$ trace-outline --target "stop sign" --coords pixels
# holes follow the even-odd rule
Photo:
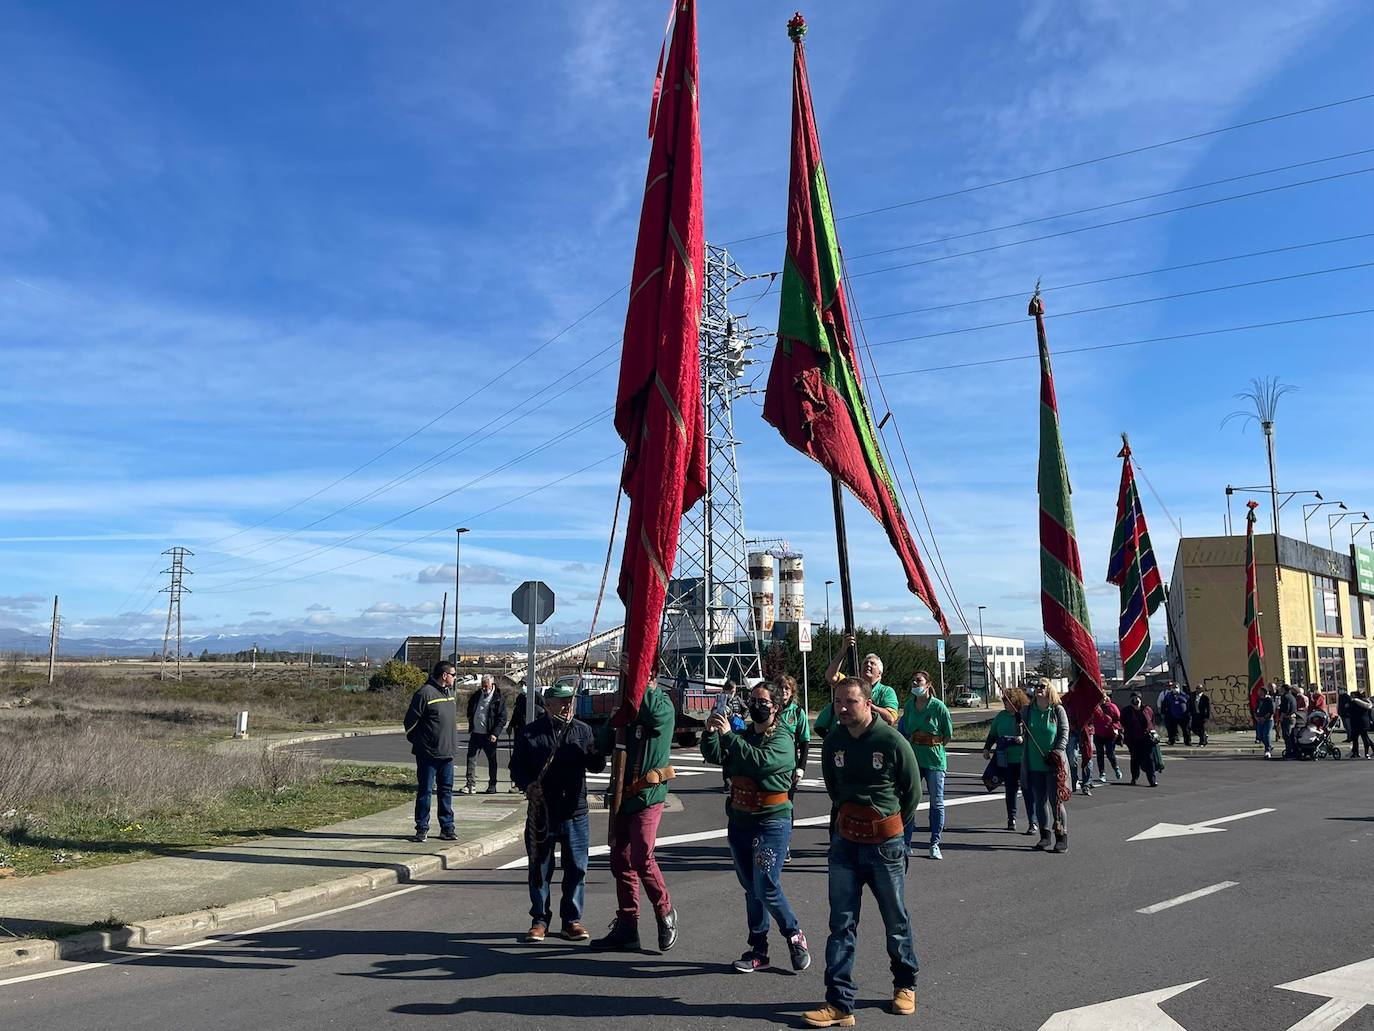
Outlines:
[[[511,611],[516,618],[528,625],[538,625],[544,623],[555,611],[555,600],[553,591],[542,581],[526,581],[516,588],[511,597]]]

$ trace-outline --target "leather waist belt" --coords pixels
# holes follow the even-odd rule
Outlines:
[[[934,735],[925,732],[917,731],[913,731],[910,736],[913,743],[918,745],[927,746],[937,746],[941,743],[941,739]]]
[[[845,840],[860,844],[879,844],[903,833],[903,820],[900,812],[884,816],[872,807],[850,802],[842,804],[836,816],[836,829]]]
[[[790,800],[787,792],[765,792],[751,779],[739,776],[731,777],[730,801],[732,808],[751,814],[755,814],[768,807],[780,805]]]
[[[640,777],[633,780],[624,787],[625,794],[638,794],[647,788],[659,785],[675,779],[676,775],[675,771],[671,765],[649,770]]]

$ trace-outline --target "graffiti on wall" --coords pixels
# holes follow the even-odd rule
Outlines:
[[[1217,729],[1245,729],[1253,726],[1250,712],[1248,683],[1246,678],[1238,675],[1210,677],[1203,682],[1202,687],[1210,697],[1212,705],[1212,722]]]

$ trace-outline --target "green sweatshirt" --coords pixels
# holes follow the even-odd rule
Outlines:
[[[995,754],[998,739],[1002,737],[1013,738],[1020,735],[1020,729],[1016,716],[1003,709],[992,721],[984,746],[988,750]],[[1021,765],[1024,745],[1010,744],[1006,750],[1006,761],[1008,766]]]
[[[898,723],[908,736],[918,731],[942,738],[952,738],[953,733],[952,720],[948,709],[943,702],[929,695],[924,709],[917,709],[914,697],[909,697]],[[926,746],[913,743],[913,750],[921,769],[946,770],[947,766],[945,745]]]
[[[905,738],[894,728],[875,716],[863,734],[855,738],[844,725],[838,725],[825,737],[822,749],[822,768],[826,787],[832,801],[831,823],[842,804],[852,802],[872,807],[885,817],[900,811],[907,823],[914,818],[921,796],[920,778],[914,753]]]
[[[785,793],[789,790],[796,759],[794,738],[788,729],[778,724],[770,735],[758,733],[751,724],[745,731],[723,735],[715,732],[704,734],[700,748],[702,756],[709,762],[721,765],[726,775],[745,777],[755,782],[763,793]],[[793,808],[790,799],[781,803],[765,807],[756,814],[736,810],[727,801],[727,812],[732,822],[750,824],[789,816]]]
[[[628,784],[649,770],[669,765],[676,714],[673,701],[663,692],[652,685],[645,693],[636,718],[627,728],[627,747],[625,783]],[[648,787],[636,794],[626,794],[621,804],[620,812],[625,815],[633,814],[666,801],[669,786],[665,783]]]
[[[1043,772],[1049,769],[1045,756],[1053,750],[1058,728],[1056,711],[1054,707],[1042,709],[1037,704],[1031,704],[1026,722],[1027,731],[1041,747],[1037,748],[1028,744],[1026,753],[1029,759],[1029,767],[1032,771]]]

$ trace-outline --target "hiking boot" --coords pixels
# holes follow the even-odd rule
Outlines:
[[[658,917],[658,947],[660,952],[667,952],[676,944],[678,937],[677,923],[678,917],[675,909],[670,909],[667,913]]]
[[[412,842],[421,843],[426,842],[428,835],[428,830],[417,830],[414,834],[407,839]]]
[[[893,993],[891,1011],[898,1015],[910,1015],[916,1012],[916,994],[914,988],[896,988]]]
[[[584,925],[577,921],[571,921],[563,924],[561,934],[563,938],[571,942],[582,942],[590,940],[590,933]]]
[[[822,1028],[833,1027],[853,1027],[855,1023],[854,1013],[845,1011],[831,1003],[826,1003],[816,1009],[803,1013],[802,1018],[806,1024],[812,1027]]]
[[[788,939],[789,954],[793,971],[800,972],[808,968],[811,962],[811,956],[805,935],[800,930]]]
[[[1051,845],[1051,837],[1049,831],[1045,830],[1041,832],[1039,840],[1033,846],[1034,850],[1046,851],[1050,849]]]
[[[1055,842],[1052,851],[1056,853],[1063,853],[1068,851],[1068,836],[1066,831],[1064,834],[1055,834]]]
[[[546,925],[540,922],[534,922],[525,935],[523,941],[528,944],[538,944],[543,943],[546,937],[547,930]]]
[[[449,829],[442,830],[439,836],[441,840],[448,841],[457,841],[457,836],[455,828],[447,828]]]
[[[743,953],[739,959],[733,962],[732,967],[736,972],[745,973],[751,973],[767,968],[770,964],[768,955],[753,948]]]
[[[637,951],[641,949],[637,921],[618,916],[610,924],[608,932],[605,936],[591,941],[590,948],[596,951]]]

